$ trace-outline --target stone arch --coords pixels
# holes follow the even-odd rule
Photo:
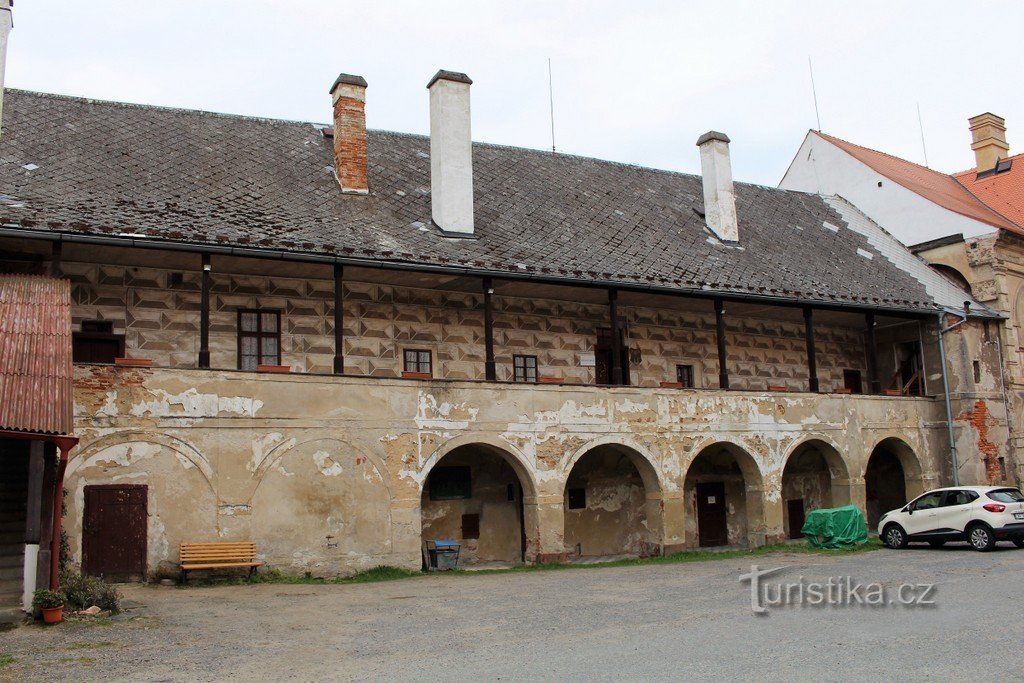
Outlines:
[[[928,263],[934,270],[942,275],[964,291],[969,294],[972,290],[970,281],[961,270],[956,267],[946,263],[936,262]]]
[[[69,460],[65,474],[66,478],[73,475],[76,471],[97,454],[113,446],[128,443],[150,443],[168,448],[198,468],[212,488],[213,471],[208,459],[195,447],[180,438],[165,433],[155,433],[139,430],[127,430],[108,434],[79,447]]]
[[[919,458],[907,441],[898,437],[890,436],[880,440],[871,450],[865,460],[864,470],[861,475],[864,482],[866,501],[865,507],[869,528],[874,527],[882,513],[901,506],[924,491],[927,487]]]
[[[428,541],[454,540],[460,543],[460,563],[469,565],[491,563],[515,563],[534,560],[540,546],[539,511],[536,480],[530,462],[513,446],[496,438],[464,436],[446,441],[430,455],[418,472],[421,546],[425,549]]]
[[[415,477],[421,491],[425,484],[431,470],[441,459],[457,449],[467,446],[474,446],[486,449],[502,457],[516,473],[524,487],[524,492],[528,497],[535,498],[538,494],[538,488],[536,478],[534,474],[535,466],[520,450],[508,442],[499,438],[483,435],[462,435],[446,441],[437,447],[423,463]]]
[[[686,545],[690,547],[722,545],[743,545],[754,546],[763,544],[765,537],[765,501],[764,478],[757,459],[741,445],[730,440],[709,440],[702,445],[688,465],[684,481],[684,491],[687,512],[685,529]]]
[[[258,465],[258,482],[249,502],[250,533],[268,564],[284,571],[312,571],[319,575],[345,574],[387,563],[393,552],[391,505],[392,497],[387,472],[382,463],[338,436],[323,433],[304,436],[302,442],[291,439],[277,445]]]
[[[70,460],[65,475],[65,487],[69,492],[64,526],[67,532],[72,557],[81,560],[82,546],[82,526],[86,486],[127,484],[146,485],[147,517],[146,572],[151,575],[177,575],[178,547],[181,542],[219,540],[218,497],[212,482],[212,469],[207,459],[190,444],[169,435],[134,430],[114,433],[91,442]]]
[[[658,471],[651,458],[632,439],[609,436],[591,441],[564,459],[562,465],[564,528],[565,547],[570,556],[658,555],[662,552],[664,533],[663,485]]]
[[[847,463],[834,443],[824,436],[813,436],[795,443],[787,452],[782,462],[781,479],[783,530],[788,538],[799,538],[805,514],[811,510],[843,506],[853,502],[852,484]]]

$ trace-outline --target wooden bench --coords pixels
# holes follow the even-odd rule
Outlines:
[[[250,577],[263,563],[256,559],[256,544],[252,541],[234,542],[181,543],[180,550],[181,581],[185,582],[187,571],[232,568],[248,568]]]

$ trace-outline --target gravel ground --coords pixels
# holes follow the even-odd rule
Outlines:
[[[803,578],[823,583],[831,577],[849,577],[857,583],[881,583],[891,599],[900,584],[936,583],[933,606],[833,606],[773,607],[762,617],[752,614],[750,587],[737,578],[751,569],[747,559],[725,559],[694,563],[505,574],[427,576],[385,583],[345,585],[266,585],[181,588],[133,585],[122,587],[125,597],[141,605],[127,612],[122,620],[64,624],[58,627],[29,626],[0,634],[0,654],[11,653],[17,661],[0,669],[0,679],[157,680],[361,680],[656,679],[690,677],[751,680],[946,679],[957,676],[1020,680],[1024,666],[1024,626],[1019,609],[1024,553],[1009,546],[983,555],[959,545],[835,556],[781,553],[754,558],[762,568],[788,567],[765,581],[771,587]]]

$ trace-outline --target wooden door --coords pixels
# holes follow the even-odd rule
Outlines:
[[[708,483],[698,483],[696,488],[699,541],[700,546],[704,547],[726,545],[728,541],[727,520],[727,510],[725,502],[725,487],[723,482],[710,482]]]
[[[146,573],[147,529],[147,498],[148,490],[146,485],[94,485],[85,487],[85,505],[83,521],[83,572],[92,575],[124,580],[144,577]]]
[[[805,520],[805,509],[803,499],[792,499],[787,501],[788,522],[788,538],[795,539],[803,537],[802,530]]]

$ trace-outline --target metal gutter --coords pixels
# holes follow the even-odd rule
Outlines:
[[[141,237],[116,237],[23,228],[15,224],[7,223],[0,226],[0,237],[39,239],[52,242],[61,242],[225,255],[240,257],[312,263],[335,264],[371,268],[485,277],[515,281],[529,281],[556,285],[606,289],[612,287],[622,291],[654,293],[699,298],[803,308],[810,305],[817,309],[856,313],[881,312],[921,319],[929,318],[935,312],[897,307],[843,304],[784,296],[761,296],[706,290],[687,289],[653,285],[625,284],[616,281],[594,280],[583,282],[569,278],[545,277],[512,271],[477,269],[461,266],[445,266],[397,261],[386,261],[350,256],[337,256],[258,248],[173,242]]]
[[[960,486],[958,467],[958,456],[954,434],[952,408],[947,373],[948,375],[947,362],[944,344],[944,335],[966,321],[966,317],[948,328],[944,328],[944,314],[940,313],[937,318],[939,350],[942,368],[943,391],[945,403],[947,422],[947,430],[950,446],[950,454],[952,470],[953,486]]]

